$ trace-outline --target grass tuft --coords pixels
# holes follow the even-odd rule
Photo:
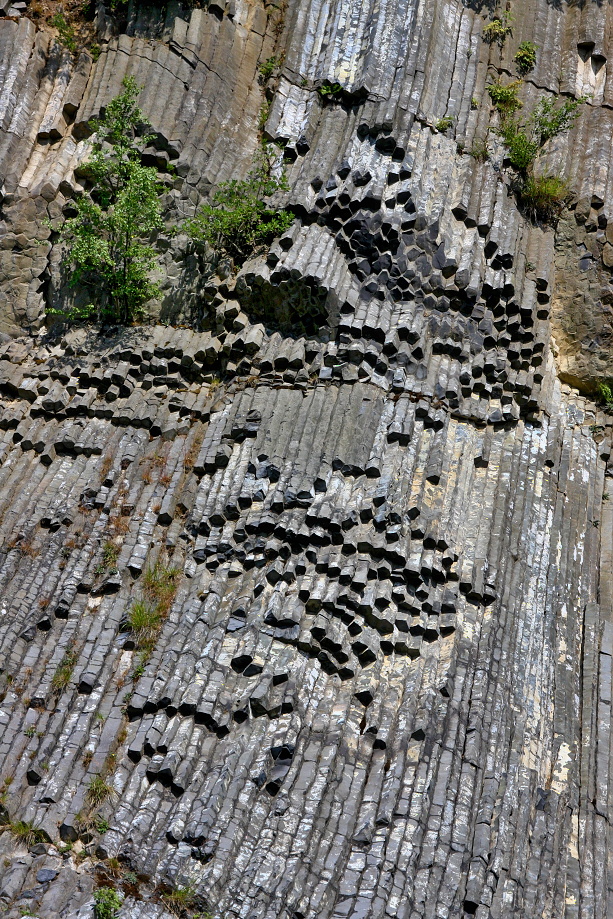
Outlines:
[[[71,651],[66,653],[60,662],[51,682],[52,690],[57,693],[61,693],[67,688],[70,683],[78,657],[76,651]]]
[[[556,175],[549,175],[539,176],[529,175],[522,184],[520,192],[520,199],[524,208],[533,219],[545,222],[550,222],[556,220],[568,199],[569,195],[569,183],[561,177]]]
[[[48,837],[45,831],[30,822],[22,821],[17,821],[8,825],[9,830],[13,838],[17,841],[25,845],[29,848],[39,843],[48,842]]]
[[[94,810],[100,806],[115,793],[112,787],[102,776],[98,775],[93,777],[89,784],[85,797],[86,804],[90,810]]]

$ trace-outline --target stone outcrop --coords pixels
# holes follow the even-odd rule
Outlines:
[[[0,20],[2,219],[0,345],[0,685],[1,901],[7,917],[91,917],[95,886],[116,886],[125,896],[120,917],[168,919],[173,889],[192,893],[185,915],[315,919],[421,919],[474,916],[480,919],[605,919],[613,908],[610,706],[613,644],[611,418],[588,395],[597,381],[612,375],[609,336],[611,104],[607,6],[538,3],[514,11],[513,32],[502,48],[481,39],[489,12],[459,3],[328,4],[297,0],[280,9],[216,0],[205,8],[131,9],[121,34],[99,8],[100,56],[72,55],[21,14]],[[55,236],[80,189],[91,119],[118,93],[126,72],[143,84],[140,102],[156,134],[145,155],[165,179],[167,222],[191,215],[213,185],[248,172],[260,130],[284,146],[293,226],[269,249],[233,274],[200,258],[182,235],[158,238],[163,294],[146,327],[47,332],[43,309],[67,298]],[[547,154],[571,178],[575,197],[556,228],[536,226],[519,211],[495,133],[486,163],[467,153],[497,124],[485,87],[496,75],[515,75],[514,54],[526,38],[539,45],[537,65],[523,87],[526,111],[541,94],[592,94],[575,129]],[[172,572],[174,589],[150,656],[143,660],[129,617],[157,571]],[[259,66],[274,55],[280,72],[263,88]],[[18,820],[36,827],[37,839],[19,840]],[[336,98],[317,93],[324,81],[343,86]]]

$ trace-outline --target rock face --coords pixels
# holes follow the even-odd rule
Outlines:
[[[167,919],[178,907],[170,892],[187,892],[184,915],[278,919],[453,919],[606,919],[613,911],[610,706],[613,644],[611,417],[567,383],[589,387],[613,373],[609,347],[612,112],[608,6],[537,3],[514,9],[513,32],[502,47],[482,41],[488,10],[452,2],[359,4],[294,0],[279,9],[225,0],[192,11],[177,4],[131,12],[121,35],[99,9],[100,56],[71,55],[20,14],[0,20],[2,220],[0,414],[0,794],[1,901],[7,917],[91,917],[94,886],[115,886],[125,895],[120,917]],[[79,187],[79,166],[88,155],[87,124],[119,91],[123,74],[135,74],[156,136],[147,155],[167,178],[168,222],[192,213],[214,183],[247,174],[263,120],[258,67],[272,56],[283,62],[269,88],[264,134],[284,144],[294,225],[267,253],[224,278],[199,261],[182,236],[158,240],[165,295],[151,315],[177,321],[121,330],[45,333],[44,307],[66,298],[54,234]],[[494,134],[487,163],[467,155],[496,122],[484,88],[497,74],[515,75],[513,55],[527,38],[539,45],[537,65],[522,90],[527,111],[542,93],[592,94],[577,127],[548,156],[570,176],[576,196],[556,229],[535,226],[519,212]],[[147,659],[129,618],[162,575],[173,583]],[[325,99],[315,90],[324,81],[344,87],[340,98]],[[443,134],[434,125],[449,115],[454,124]],[[19,820],[39,830],[25,840]]]

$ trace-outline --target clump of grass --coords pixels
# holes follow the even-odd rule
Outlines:
[[[567,181],[560,176],[550,174],[541,176],[529,175],[521,185],[520,194],[521,203],[532,218],[543,221],[550,222],[558,217],[569,197],[569,186]]]
[[[17,821],[9,824],[9,830],[12,836],[16,841],[25,845],[29,848],[36,844],[48,841],[48,837],[45,831],[30,822],[22,821]]]
[[[145,665],[153,650],[164,621],[171,607],[178,585],[179,569],[165,564],[159,560],[152,567],[148,567],[143,577],[142,597],[134,602],[128,614],[128,624],[134,635],[138,649],[141,651],[140,662],[133,674],[134,679],[143,674]]]
[[[95,573],[98,577],[107,571],[111,572],[115,571],[120,549],[115,543],[109,540],[104,543],[102,550],[102,557],[100,562],[95,569]]]
[[[158,560],[153,567],[149,567],[146,571],[143,578],[143,592],[149,601],[155,601],[163,612],[167,613],[177,590],[180,571],[178,567],[167,565]]]
[[[52,690],[57,693],[63,692],[68,686],[71,680],[78,657],[76,651],[70,651],[65,654],[60,662],[51,682]]]
[[[105,866],[107,872],[111,877],[118,878],[122,875],[122,867],[120,862],[118,858],[114,857],[110,857],[106,859]]]
[[[128,620],[130,628],[139,647],[144,648],[154,641],[158,634],[161,626],[161,616],[155,607],[153,608],[144,600],[137,600],[133,604],[128,615]]]
[[[89,809],[93,810],[99,807],[114,794],[114,789],[101,774],[92,778],[88,786],[85,797],[86,804]]]
[[[178,887],[161,893],[160,898],[169,911],[175,916],[182,917],[189,911],[198,906],[198,897],[195,889],[191,884],[184,887]]]

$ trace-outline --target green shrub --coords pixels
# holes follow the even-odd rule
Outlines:
[[[278,59],[274,56],[269,58],[258,67],[259,75],[258,81],[262,84],[266,83],[273,74],[278,65]]]
[[[67,21],[63,13],[59,11],[52,16],[49,20],[49,25],[58,30],[60,43],[73,53],[77,50],[77,44],[74,29]]]
[[[340,98],[342,91],[342,87],[338,82],[332,83],[326,81],[320,86],[317,89],[318,94],[325,99],[331,99]]]
[[[453,125],[454,121],[453,116],[445,116],[436,122],[435,127],[437,131],[443,133],[449,129]]]
[[[599,397],[601,401],[607,405],[611,405],[613,402],[613,392],[611,388],[610,382],[602,382],[602,381],[597,384],[597,392]]]
[[[149,280],[150,273],[155,264],[155,250],[146,240],[162,227],[160,200],[162,190],[157,182],[157,169],[141,166],[139,148],[151,139],[150,135],[136,136],[144,122],[142,113],[135,103],[140,89],[132,77],[125,77],[122,83],[125,91],[109,103],[102,119],[91,124],[95,126],[93,152],[84,169],[91,189],[75,201],[77,215],[64,223],[60,238],[68,247],[65,261],[73,267],[71,278],[72,287],[82,284],[92,292],[96,305],[89,305],[78,312],[59,313],[67,318],[91,318],[126,323],[132,322],[142,312],[143,304],[159,294],[159,288]],[[52,315],[58,311],[47,310]]]
[[[475,97],[471,97],[471,110],[476,110],[478,109],[480,104],[479,100]]]
[[[101,887],[94,891],[94,919],[116,919],[117,915],[122,904],[123,897],[114,888],[106,887]]]
[[[566,100],[560,105],[558,98],[541,99],[528,119],[522,122],[507,115],[503,116],[498,132],[507,148],[509,159],[514,168],[521,172],[530,171],[540,151],[548,141],[570,129],[578,117],[580,106],[586,101],[586,97]]]
[[[186,223],[187,232],[195,241],[208,243],[216,252],[229,256],[239,265],[251,256],[262,250],[289,227],[293,220],[293,215],[284,209],[270,206],[265,201],[275,193],[288,187],[283,172],[275,176],[275,168],[278,152],[271,144],[263,144],[256,157],[254,166],[245,181],[234,180],[222,183],[213,196],[213,204],[201,207],[193,219]]]
[[[549,140],[571,129],[579,116],[579,107],[588,101],[589,96],[581,96],[575,99],[568,99],[559,105],[559,97],[542,98],[535,108],[530,119],[536,139],[541,147]]]
[[[509,159],[514,168],[521,171],[529,168],[536,158],[539,148],[538,143],[534,140],[529,139],[525,127],[515,120],[509,118],[503,120],[498,132],[507,148]]]
[[[502,46],[507,37],[512,31],[511,23],[513,19],[512,15],[509,11],[505,11],[502,15],[494,18],[491,23],[484,27],[482,34],[483,40],[490,44],[495,42]]]
[[[520,72],[525,75],[534,68],[536,61],[536,54],[537,46],[532,41],[525,41],[520,43],[518,50],[513,59],[516,63]]]
[[[520,199],[523,206],[531,217],[540,221],[547,222],[555,220],[559,215],[567,200],[569,193],[568,182],[558,175],[549,175],[540,176],[528,175],[520,187]]]
[[[514,81],[506,85],[503,85],[500,80],[488,86],[488,93],[496,109],[505,117],[511,115],[524,105],[519,98],[518,93],[523,81],[518,80]]]

